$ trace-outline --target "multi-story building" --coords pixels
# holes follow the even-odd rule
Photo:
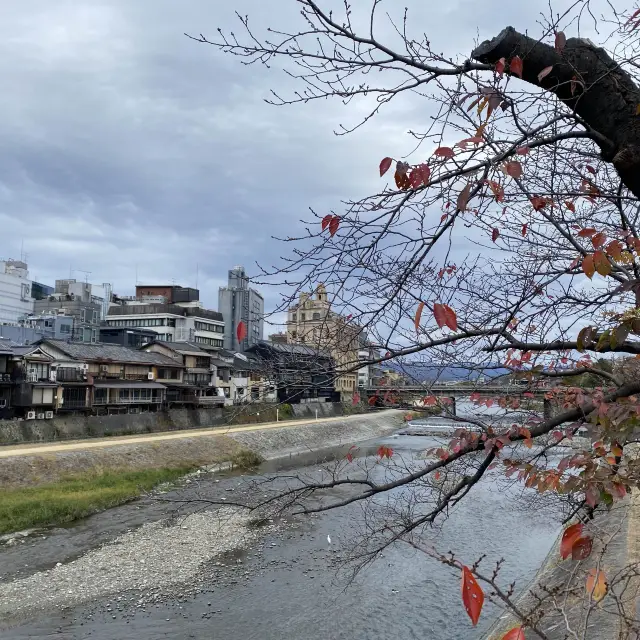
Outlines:
[[[8,260],[0,260],[0,324],[17,325],[21,318],[34,312],[34,301],[31,291],[32,284],[29,278],[28,266],[24,261],[10,259]]]
[[[263,340],[264,322],[264,298],[259,292],[249,286],[250,281],[242,266],[236,266],[228,272],[228,287],[220,287],[218,297],[218,307],[225,320],[224,345],[225,349],[237,352],[242,352]],[[242,341],[238,340],[237,329],[240,322],[243,322],[246,328],[246,336]]]
[[[116,344],[136,349],[157,339],[157,333],[149,329],[145,329],[129,327],[116,327],[100,326],[100,342],[107,344]]]
[[[200,306],[186,306],[156,301],[150,302],[144,297],[139,300],[127,299],[122,299],[122,304],[111,305],[105,323],[105,327],[124,328],[143,328],[156,332],[156,339],[169,342],[192,342],[202,349],[215,350],[223,348],[224,324],[222,315],[218,312],[205,309]]]
[[[324,285],[319,284],[314,295],[306,293],[300,294],[298,303],[288,308],[287,333],[288,344],[302,344],[312,348],[329,352],[335,363],[335,391],[339,393],[344,402],[352,397],[358,388],[359,349],[361,328],[350,324],[345,318],[331,310],[331,305]]]
[[[53,294],[55,291],[54,287],[49,286],[39,282],[33,281],[32,284],[31,291],[32,295],[35,300],[41,300]]]
[[[358,386],[364,388],[371,388],[380,386],[380,383],[383,376],[382,369],[378,363],[372,363],[380,357],[379,349],[368,341],[363,333],[360,337],[360,342],[358,352],[358,356],[359,360],[362,365],[358,370]]]
[[[52,314],[72,316],[74,319],[71,340],[80,342],[95,343],[99,338],[99,330],[103,312],[106,305],[105,299],[110,297],[109,285],[96,286],[85,282],[79,282],[74,279],[67,279],[63,280],[56,280],[54,293],[43,299],[35,301],[34,306],[35,315]]]

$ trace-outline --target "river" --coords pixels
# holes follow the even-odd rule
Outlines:
[[[354,640],[401,639],[474,640],[480,638],[499,612],[487,602],[477,629],[472,627],[461,603],[459,575],[403,544],[391,547],[353,578],[345,558],[346,549],[363,517],[359,504],[339,510],[283,522],[277,531],[270,531],[247,549],[226,555],[204,567],[204,588],[195,594],[171,598],[141,609],[115,595],[105,600],[43,614],[2,632],[3,639],[50,638],[112,640],[139,638],[274,640],[347,639]],[[485,552],[487,569],[505,554],[506,558],[500,577],[505,585],[516,579],[519,591],[526,587],[545,558],[558,533],[559,524],[513,505],[516,495],[488,477],[452,512],[439,531],[433,533],[433,542],[443,551],[452,550],[468,564]],[[49,536],[0,552],[3,581],[66,561],[134,526],[163,517],[168,505],[149,499],[94,516],[69,529],[56,529]],[[381,443],[394,448],[394,455],[409,459],[437,442],[432,436],[392,436],[361,445],[363,455],[372,454]],[[201,490],[230,495],[242,487],[248,477],[229,473],[202,480]],[[261,473],[316,473],[311,456],[286,461],[265,463]],[[173,495],[185,496],[194,489],[185,486]],[[430,424],[447,423],[433,417]]]

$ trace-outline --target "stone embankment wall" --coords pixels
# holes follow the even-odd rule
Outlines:
[[[62,440],[149,433],[174,430],[193,429],[228,425],[251,424],[275,421],[277,416],[280,420],[294,419],[315,418],[316,414],[321,418],[339,416],[352,409],[339,403],[312,403],[295,405],[260,405],[256,404],[206,409],[172,409],[165,411],[136,414],[126,414],[103,416],[59,415],[49,420],[20,420],[0,421],[0,444],[14,444],[30,442],[49,442]]]
[[[287,426],[286,421],[282,427],[270,427],[263,430],[232,432],[221,428],[217,433],[195,436],[184,430],[184,437],[141,442],[134,438],[100,447],[59,451],[46,451],[36,454],[0,458],[0,486],[6,488],[14,486],[34,486],[54,482],[63,477],[80,473],[119,470],[215,465],[229,463],[240,452],[249,449],[267,458],[276,458],[343,445],[351,445],[395,431],[403,420],[403,411],[386,410],[375,413],[338,417],[334,420],[315,422],[315,410],[313,421]]]

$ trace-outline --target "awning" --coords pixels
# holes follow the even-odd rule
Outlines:
[[[156,382],[134,381],[121,382],[117,381],[99,381],[94,383],[94,388],[108,388],[131,389],[166,389],[165,385]]]

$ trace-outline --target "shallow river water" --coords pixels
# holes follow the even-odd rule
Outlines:
[[[109,611],[116,599],[46,614],[0,633],[3,639],[50,638],[112,640],[139,638],[274,640],[347,639],[351,640],[402,639],[470,640],[482,637],[498,613],[487,603],[477,629],[471,626],[460,599],[459,575],[407,546],[396,544],[355,576],[344,570],[344,552],[363,516],[359,504],[342,509],[288,523],[278,532],[268,534],[253,547],[223,558],[205,592],[189,598],[173,599],[142,610]],[[503,555],[506,548],[512,549],[501,573],[503,585],[515,580],[522,591],[533,577],[556,538],[558,526],[539,515],[518,509],[497,483],[488,480],[475,487],[466,500],[456,507],[433,540],[441,551],[453,550],[460,558],[470,563],[485,552],[487,569]],[[69,559],[141,522],[161,518],[167,506],[149,500],[133,505],[127,505],[86,520],[77,527],[56,530],[49,537],[0,553],[2,580]],[[394,436],[367,443],[370,452],[382,444],[393,447],[395,455],[410,458],[434,444],[433,437]],[[237,488],[246,478],[231,475],[219,477],[215,491]],[[309,461],[299,458],[285,465],[279,462],[281,472],[292,473],[291,467]],[[263,471],[274,471],[274,463],[269,463]],[[313,465],[304,470],[314,473]]]

